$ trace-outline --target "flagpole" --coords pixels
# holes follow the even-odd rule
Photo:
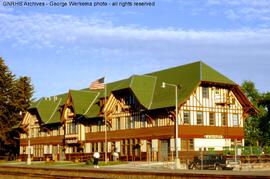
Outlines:
[[[107,165],[107,148],[108,150],[107,141],[107,118],[105,109],[106,101],[106,96],[107,92],[106,85],[107,87],[105,80],[105,76],[104,78],[104,109],[103,107],[104,111],[104,115],[105,127],[105,162]]]

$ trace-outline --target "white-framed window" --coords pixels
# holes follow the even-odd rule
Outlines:
[[[131,119],[131,128],[134,129],[135,127],[135,116],[132,116]]]
[[[239,126],[239,115],[237,114],[233,114],[233,126]]]
[[[208,87],[202,87],[202,94],[203,98],[209,98],[209,92]]]
[[[71,123],[67,123],[67,134],[77,134],[78,132],[78,125],[77,127],[76,123],[72,122]]]
[[[183,119],[184,121],[183,120],[184,124],[190,124],[190,111],[184,110],[183,115]]]
[[[227,122],[227,114],[225,113],[221,113],[221,124],[222,126],[226,126]]]
[[[121,124],[120,117],[117,117],[116,120],[116,130],[120,130],[121,128]]]
[[[213,112],[209,112],[209,125],[214,126],[215,124],[215,113]]]
[[[220,89],[218,88],[215,89],[215,94],[218,95],[220,95]]]
[[[126,129],[130,129],[131,127],[131,118],[132,117],[129,116],[125,117],[126,123]]]
[[[196,113],[198,114],[196,115],[197,117],[197,125],[203,125],[203,112],[200,111]]]

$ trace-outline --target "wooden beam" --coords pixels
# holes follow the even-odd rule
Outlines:
[[[195,98],[195,99],[199,104],[201,107],[202,105],[198,99],[195,94],[195,92],[192,93],[192,94]]]
[[[154,119],[148,114],[145,114],[147,122],[150,124],[153,124]]]

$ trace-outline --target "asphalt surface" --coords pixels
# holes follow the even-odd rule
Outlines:
[[[101,166],[97,169],[92,166],[86,166],[82,163],[59,162],[55,162],[55,164],[51,165],[41,165],[46,163],[42,161],[40,162],[34,162],[29,166],[26,165],[25,162],[16,162],[0,163],[0,166],[9,166],[13,167],[20,166],[18,167],[43,168],[51,168],[56,169],[56,168],[76,170],[76,169],[91,170],[107,171],[140,172],[150,172],[154,173],[156,172],[173,173],[178,174],[176,173],[197,174],[217,175],[250,176],[266,176],[270,178],[270,163],[262,163],[248,164],[236,165],[234,169],[232,170],[217,171],[213,170],[187,170],[185,165],[183,163],[181,166],[182,169],[174,169],[174,162],[131,162],[124,164],[115,165]]]

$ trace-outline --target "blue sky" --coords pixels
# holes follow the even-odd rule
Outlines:
[[[66,7],[24,7],[4,6],[0,0],[0,55],[16,76],[26,75],[31,77],[35,90],[34,97],[50,96],[66,92],[70,89],[79,89],[87,87],[91,82],[104,75],[109,82],[126,78],[134,74],[142,74],[188,63],[201,60],[211,66],[239,84],[244,80],[250,80],[254,81],[258,89],[262,92],[270,91],[270,0],[265,0],[152,0],[156,3],[154,7]],[[122,0],[118,2],[128,2]],[[51,2],[47,0],[43,2]]]

